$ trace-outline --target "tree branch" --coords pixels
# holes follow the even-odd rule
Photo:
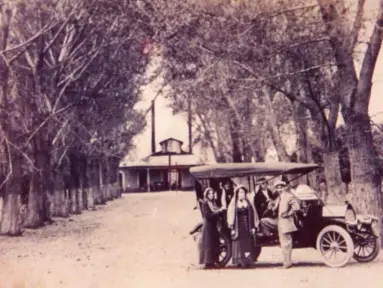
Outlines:
[[[355,46],[358,40],[359,33],[362,26],[362,21],[364,13],[364,10],[365,0],[358,0],[356,15],[354,20],[353,27],[351,33],[350,49],[354,49]]]
[[[0,51],[0,54],[2,54],[16,50],[22,48],[27,45],[29,44],[51,29],[55,27],[58,24],[56,23],[51,25],[50,26],[46,25],[47,27],[44,28],[38,32],[33,36],[27,40],[22,43],[16,45],[16,46],[8,48],[4,50]]]
[[[24,144],[25,145],[29,143],[38,132],[52,117],[56,115],[64,112],[71,107],[75,105],[74,104],[70,104],[60,109],[55,112],[52,113],[42,121],[35,131],[30,135]]]

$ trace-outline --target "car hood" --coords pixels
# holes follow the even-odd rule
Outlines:
[[[348,204],[327,204],[323,206],[322,211],[322,216],[325,217],[344,217],[347,209]]]

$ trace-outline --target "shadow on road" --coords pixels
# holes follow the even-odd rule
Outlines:
[[[272,268],[282,268],[282,263],[268,262],[258,262],[247,268],[243,270]],[[332,269],[324,264],[325,263],[319,262],[297,262],[293,264],[293,266],[289,269],[294,268],[304,268],[323,267]],[[218,270],[242,270],[241,268],[232,265],[221,268],[218,268]],[[352,262],[347,264],[347,267],[353,267],[358,266],[361,264],[356,262]]]
[[[269,262],[259,262],[254,264],[248,268],[246,268],[246,270],[251,269],[255,269],[274,268],[282,268],[282,264],[281,263]],[[315,262],[299,262],[294,264],[292,268],[297,267],[321,267],[325,267],[325,263]],[[218,268],[221,270],[240,270],[242,269],[235,266],[230,265],[223,268]]]

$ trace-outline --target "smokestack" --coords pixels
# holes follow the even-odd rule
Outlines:
[[[156,151],[155,132],[155,102],[156,101],[152,100],[151,111],[151,135],[151,147],[152,153],[155,153]]]
[[[192,138],[192,117],[191,96],[189,96],[188,99],[188,124],[189,148],[189,153],[192,154],[192,145],[193,147]]]

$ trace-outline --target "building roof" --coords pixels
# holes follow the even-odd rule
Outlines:
[[[169,167],[169,155],[157,155],[155,156],[149,156],[141,160],[136,162],[132,162],[122,161],[120,164],[120,168],[165,168]],[[170,156],[171,167],[189,167],[201,165],[205,164],[194,154],[176,154]]]
[[[160,142],[159,141],[160,146],[161,144],[170,140],[173,140],[179,142],[181,144],[183,144],[183,141],[181,141],[172,137],[168,138],[167,138],[163,140]]]
[[[161,150],[151,154],[150,156],[154,156],[171,155],[189,155],[192,153],[188,152],[187,152],[181,149],[182,150],[178,153],[179,152],[162,152]]]

